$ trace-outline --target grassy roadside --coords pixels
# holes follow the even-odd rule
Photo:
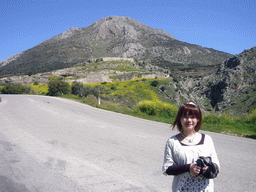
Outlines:
[[[243,117],[231,117],[227,115],[207,114],[209,115],[203,115],[203,121],[202,130],[230,135],[255,139],[256,137],[255,115],[251,114]],[[144,119],[160,122],[171,124],[174,122],[175,116],[176,115],[168,116],[164,114],[154,115],[150,115],[142,112],[137,108],[132,110],[125,106],[118,106],[111,102],[100,101],[102,102],[99,106],[98,101],[95,97],[79,98],[75,96],[64,95],[59,97],[61,97],[74,100],[83,103],[99,108],[116,112],[125,114]],[[253,112],[256,113],[256,110]]]
[[[127,81],[105,82],[101,83],[85,84],[85,86],[96,87],[100,92],[100,105],[97,98],[93,95],[89,95],[86,97],[79,97],[72,94],[58,96],[68,99],[70,99],[96,107],[103,109],[125,114],[145,119],[172,124],[177,114],[178,106],[172,101],[163,96],[159,91],[159,87],[162,86],[167,87],[171,80],[163,79],[141,79],[143,78]],[[235,117],[225,114],[218,114],[211,112],[212,113],[203,114],[203,123],[202,130],[250,138],[256,139],[256,109],[249,114],[239,117]],[[37,94],[46,95],[48,91],[48,85],[39,84],[37,85],[30,85]],[[159,82],[157,86],[152,83],[155,81]],[[176,91],[169,88],[168,92]]]

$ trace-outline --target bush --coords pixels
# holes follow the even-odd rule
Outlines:
[[[82,91],[81,95],[83,95],[83,97],[86,97],[91,94],[92,90],[92,87],[90,86],[85,86]]]
[[[209,114],[211,115],[203,116],[203,120],[202,120],[204,123],[217,124],[220,122],[220,117],[216,114]]]
[[[256,109],[255,109],[253,110],[252,111],[252,112],[248,114],[247,115],[246,122],[249,123],[256,124]]]
[[[88,95],[87,99],[86,99],[88,104],[93,105],[94,106],[98,104],[98,100],[95,96],[91,95]]]
[[[25,85],[18,84],[16,85],[12,84],[8,84],[7,86],[3,88],[1,92],[3,93],[1,94],[34,94],[36,93],[34,89],[32,87]]]
[[[99,98],[100,92],[100,87],[96,85],[97,86],[92,87],[88,85],[84,87],[82,83],[74,82],[71,89],[72,90],[72,94],[76,95],[80,97],[87,97],[88,95],[92,95],[96,97],[97,98]]]
[[[40,84],[36,85],[34,84],[30,84],[31,87],[35,90],[36,94],[41,94],[46,95],[48,91],[48,85],[46,84]]]
[[[162,85],[158,88],[163,92],[164,92],[166,88],[164,85]]]
[[[7,86],[2,89],[2,94],[21,94],[23,93],[22,86],[20,85],[8,84]]]
[[[54,96],[60,95],[63,94],[69,94],[71,92],[70,87],[70,85],[68,83],[61,80],[58,80],[54,79],[56,80],[51,80],[48,84],[48,91],[47,95]]]
[[[100,93],[99,88],[98,89],[96,85],[95,87],[91,89],[91,93],[89,93],[93,95],[97,98],[99,98]]]
[[[215,125],[218,124],[226,125],[233,124],[235,121],[234,117],[231,116],[225,113],[220,114],[212,113],[210,114],[209,114],[205,116],[203,116],[203,121],[204,123],[215,124]]]
[[[158,86],[159,82],[155,80],[151,83],[151,86],[155,86],[154,87]]]
[[[111,90],[116,90],[116,88],[113,84],[111,87]]]
[[[82,83],[76,82],[75,81],[72,85],[71,89],[71,93],[78,96],[82,94],[81,93],[84,87]]]
[[[115,103],[113,103],[110,101],[104,101],[104,103],[102,103],[101,108],[113,111],[115,111],[119,108],[118,107]]]
[[[147,101],[149,100],[141,102],[138,105],[138,107],[140,111],[149,115],[160,115],[166,117],[175,117],[177,113],[178,109],[178,107],[174,105],[168,104],[170,103],[165,103],[161,101]]]

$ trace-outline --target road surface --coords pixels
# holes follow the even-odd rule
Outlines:
[[[0,191],[33,192],[66,192],[90,191],[94,192],[103,191],[153,191],[160,192],[171,191],[172,177],[163,175],[161,171],[165,144],[168,138],[178,132],[170,129],[170,125],[136,118],[91,107],[74,101],[58,98],[42,96],[16,95],[0,95],[3,99],[0,103],[0,113],[1,117],[0,126]],[[256,141],[254,140],[206,132],[213,138],[221,165],[220,175],[215,180],[215,191],[227,192],[234,191],[256,191],[256,171],[255,167],[256,153]]]

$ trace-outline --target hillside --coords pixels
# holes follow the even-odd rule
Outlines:
[[[0,84],[6,84],[10,83],[19,84],[45,84],[49,82],[51,78],[59,77],[64,78],[68,82],[75,82],[73,81],[84,83],[110,82],[117,81],[131,80],[137,78],[163,78],[168,77],[168,71],[160,67],[144,63],[133,62],[133,59],[122,58],[114,57],[101,57],[103,58],[92,59],[87,62],[81,63],[76,65],[72,67],[50,71],[51,72],[39,73],[33,75],[29,75],[13,76],[8,77],[0,78]]]
[[[140,63],[122,58],[113,57],[93,59],[88,62],[82,63],[69,68],[61,69],[43,73],[39,73],[34,75],[14,76],[0,79],[1,84],[9,83],[36,84],[40,83],[44,84],[48,83],[51,78],[58,77],[63,77],[67,82],[96,83],[112,82],[117,81],[132,80],[136,78],[164,78],[165,80],[161,80],[158,86],[162,99],[166,102],[180,104],[186,100],[193,100],[199,103],[202,107],[203,111],[213,111],[222,113],[225,112],[231,115],[243,115],[251,111],[256,108],[256,47],[253,48],[222,62],[218,67],[189,67],[182,70],[169,70],[142,62]],[[161,91],[161,87],[164,87],[164,92]],[[118,99],[114,99],[117,103]]]
[[[139,62],[144,62],[153,65],[172,69],[195,66],[212,66],[214,67],[232,56],[232,55],[209,48],[205,48],[200,46],[179,41],[178,39],[162,30],[152,28],[128,17],[108,16],[110,17],[103,18],[84,28],[72,28],[30,49],[13,56],[4,61],[0,62],[0,77],[8,77],[8,76],[40,73],[70,67],[88,61],[89,59],[103,57],[113,57],[132,58]]]
[[[199,79],[191,78],[180,78],[175,81],[177,81],[174,85],[173,83],[168,86],[170,91],[174,89],[177,91],[168,93],[171,98],[175,100],[178,104],[183,100],[189,100],[187,99],[195,100],[203,106],[204,110],[211,111],[213,110],[221,113],[225,112],[234,115],[242,115],[246,113],[251,111],[256,108],[256,47],[246,50],[240,54],[236,55],[236,56],[224,61],[214,73]]]

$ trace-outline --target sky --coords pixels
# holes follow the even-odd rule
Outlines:
[[[174,36],[181,41],[206,47],[233,54],[238,54],[246,50],[256,46],[256,0],[156,0],[75,0],[0,0],[0,61],[5,60],[11,56],[27,50],[73,27],[84,28],[102,18],[110,16],[126,16],[134,19],[153,28],[161,29]]]

